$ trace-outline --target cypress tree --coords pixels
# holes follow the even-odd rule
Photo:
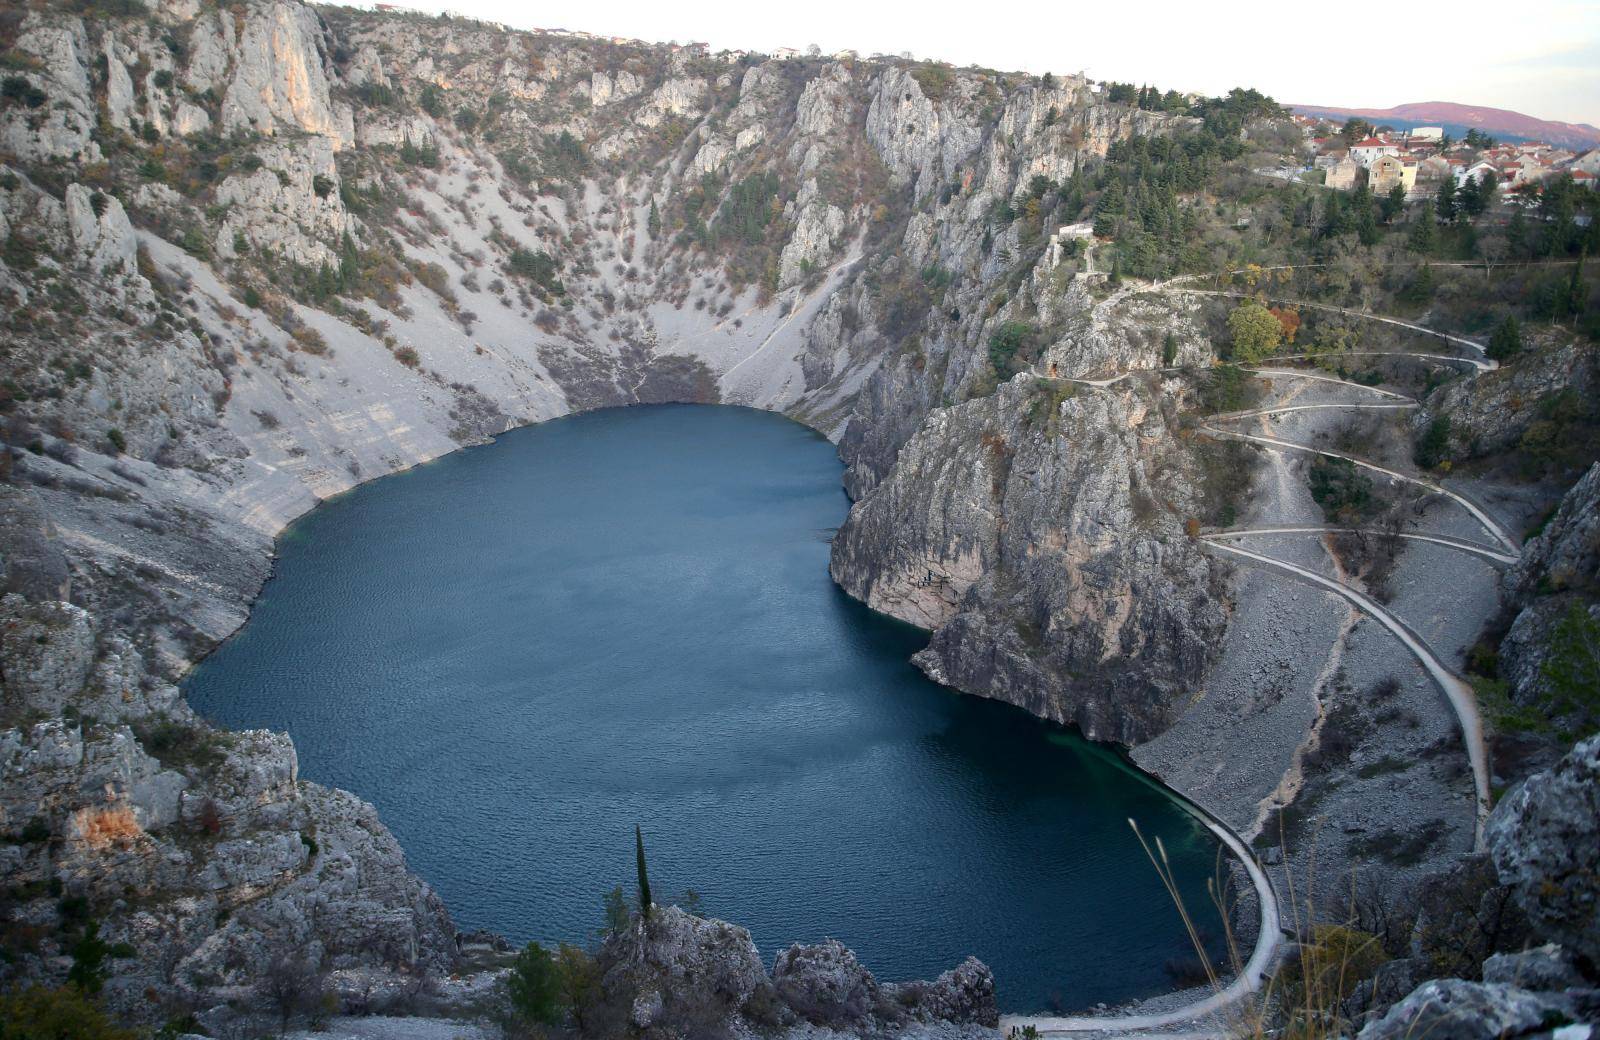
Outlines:
[[[636,859],[638,894],[642,914],[648,919],[653,904],[650,890],[641,828],[636,823]]]

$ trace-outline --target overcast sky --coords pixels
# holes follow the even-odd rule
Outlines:
[[[1215,95],[1237,85],[1254,86],[1282,102],[1384,108],[1408,102],[1450,101],[1518,110],[1540,118],[1600,124],[1600,0],[1514,0],[1493,5],[1475,0],[1368,5],[1313,4],[1298,0],[1112,0],[991,3],[928,1],[892,5],[868,0],[717,0],[677,3],[660,0],[595,0],[533,5],[515,0],[412,0],[403,6],[454,11],[523,28],[563,28],[658,41],[704,41],[716,48],[768,50],[817,44],[825,51],[912,52],[916,57],[1035,73],[1087,71],[1093,78],[1126,80]]]

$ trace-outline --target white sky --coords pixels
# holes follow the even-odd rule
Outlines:
[[[709,0],[681,4],[656,0],[590,0],[534,5],[513,0],[399,0],[406,6],[434,12],[443,8],[521,28],[563,28],[663,42],[699,40],[721,48],[763,50],[819,44],[824,51],[911,52],[917,57],[1034,73],[1087,71],[1093,78],[1124,80],[1216,95],[1234,86],[1253,86],[1282,102],[1385,108],[1409,102],[1447,101],[1512,109],[1537,117],[1600,125],[1600,0],[1435,0],[1374,4],[1309,3],[1304,0],[1115,0],[985,3],[926,0],[913,4],[886,4],[863,0]]]

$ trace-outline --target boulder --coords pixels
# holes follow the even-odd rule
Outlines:
[[[636,916],[628,928],[610,937],[599,958],[606,993],[627,996],[634,1011],[644,1013],[652,1025],[666,1016],[688,1016],[698,1021],[730,1018],[767,980],[766,972],[748,930],[722,921],[699,918],[678,908],[656,906],[648,916]],[[659,1007],[649,994],[660,994],[665,1002]]]
[[[1580,743],[1552,769],[1535,775],[1501,801],[1486,826],[1485,838],[1501,882],[1511,888],[1513,896],[1540,936],[1559,943],[1593,962],[1600,962],[1600,857],[1600,739],[1598,735]]]
[[[819,1025],[838,1026],[860,1021],[872,1015],[880,995],[880,986],[870,971],[860,963],[853,952],[837,940],[830,939],[818,945],[794,945],[777,956],[772,973],[772,981],[779,997],[805,1019]]]
[[[1501,985],[1537,991],[1559,991],[1583,986],[1584,982],[1571,957],[1562,947],[1553,944],[1546,945],[1519,952],[1494,954],[1485,961],[1483,967],[1483,981],[1490,984]]]
[[[1540,1033],[1571,1020],[1570,1005],[1559,997],[1531,992],[1503,985],[1477,983],[1456,979],[1442,979],[1424,983],[1382,1017],[1363,1028],[1357,1040],[1412,1040],[1423,1037],[1449,1038],[1453,1040],[1503,1040]]]
[[[998,1026],[999,1012],[995,997],[995,985],[992,971],[983,961],[969,956],[963,963],[943,973],[930,984],[909,984],[898,987],[894,995],[898,1003],[916,1019],[926,1022],[946,1022],[964,1025],[978,1025],[993,1028]]]

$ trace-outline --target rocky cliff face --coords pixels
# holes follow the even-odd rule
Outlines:
[[[288,741],[268,734],[218,734],[188,712],[175,686],[187,668],[239,624],[267,571],[272,535],[323,497],[520,425],[587,408],[644,401],[720,401],[780,409],[841,439],[859,504],[835,566],[847,589],[941,632],[923,667],[949,681],[1124,740],[1149,732],[1204,661],[1206,640],[1222,623],[1209,568],[1188,549],[1161,549],[1187,492],[1161,477],[1164,389],[1071,398],[1024,380],[997,388],[987,344],[1007,322],[1033,328],[1032,360],[1068,375],[1159,364],[1150,323],[1172,323],[1187,361],[1208,356],[1185,312],[1096,303],[1028,194],[1036,177],[1061,181],[1129,133],[1161,131],[1172,118],[1099,103],[1085,83],[871,61],[791,61],[507,30],[467,20],[372,14],[261,0],[226,10],[170,0],[93,21],[44,6],[7,13],[0,27],[11,84],[0,112],[0,297],[5,300],[3,549],[0,831],[11,971],[58,979],[86,915],[139,956],[111,963],[117,1006],[149,1014],[142,994],[199,1002],[230,993],[294,950],[319,968],[407,974],[445,971],[455,957],[452,925],[367,805],[301,780]],[[1089,690],[1073,678],[1093,669],[1111,678]]]
[[[190,714],[175,683],[241,621],[268,571],[273,535],[321,499],[509,429],[582,409],[651,401],[717,401],[780,410],[837,438],[855,506],[834,547],[833,574],[852,595],[934,632],[917,663],[939,680],[1129,744],[1160,734],[1203,679],[1227,622],[1226,577],[1183,533],[1211,511],[1200,448],[1183,419],[1192,385],[1172,371],[1213,361],[1197,304],[1090,279],[1094,257],[1058,233],[1063,183],[1126,137],[1188,127],[1190,120],[1106,102],[1088,83],[885,60],[789,60],[506,29],[472,21],[253,0],[227,8],[166,0],[91,20],[44,4],[0,12],[7,88],[0,106],[0,299],[4,303],[0,459],[0,771],[0,933],[6,973],[58,982],[89,917],[138,956],[112,960],[110,994],[125,1012],[234,998],[284,957],[392,981],[436,976],[455,962],[453,926],[367,805],[298,778],[292,745],[271,733],[219,734]],[[770,990],[811,1027],[870,1018],[870,1028],[993,1018],[988,972],[970,963],[913,992],[879,984],[840,947],[790,951],[767,976],[733,926],[664,916],[660,937],[612,962],[638,1029],[656,1023],[673,971],[750,1019]],[[1537,617],[1546,574],[1585,572],[1592,486],[1554,522],[1513,591]]]
[[[932,642],[915,660],[931,677],[963,690],[1015,703],[1042,717],[1076,725],[1093,738],[1134,744],[1160,732],[1203,671],[1225,623],[1220,580],[1209,560],[1183,536],[1181,518],[1196,514],[1193,489],[1175,476],[1188,470],[1173,428],[1177,382],[1101,390],[1022,375],[987,397],[935,412],[902,449],[890,475],[855,507],[835,542],[832,571],[841,586],[874,608],[934,631]]]

